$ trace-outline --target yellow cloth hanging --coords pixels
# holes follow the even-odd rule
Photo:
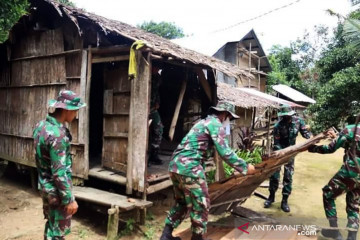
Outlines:
[[[129,62],[129,66],[128,75],[129,79],[132,79],[137,77],[137,65],[136,61],[135,50],[139,50],[141,48],[145,46],[145,45],[144,41],[140,40],[136,40],[132,45],[130,51]]]

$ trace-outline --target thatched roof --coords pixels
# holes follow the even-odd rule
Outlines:
[[[271,107],[278,108],[279,104],[275,103],[264,98],[262,98],[240,90],[240,88],[237,88],[232,86],[228,84],[218,82],[217,85],[217,95],[220,100],[225,100],[233,102],[236,106],[249,109],[247,108],[257,107],[255,108]]]
[[[153,52],[164,57],[171,57],[176,60],[197,65],[200,67],[208,67],[219,71],[229,76],[237,78],[241,80],[241,78],[253,78],[252,75],[236,66],[221,60],[201,54],[195,51],[184,48],[168,40],[151,33],[142,30],[127,24],[115,20],[111,20],[95,14],[84,11],[84,10],[63,5],[53,0],[29,0],[35,6],[39,5],[43,6],[44,2],[49,4],[49,7],[53,7],[58,13],[60,17],[69,18],[77,27],[80,33],[83,31],[83,27],[80,23],[79,19],[83,22],[85,21],[91,24],[97,25],[105,35],[112,34],[124,37],[132,41],[141,40],[145,41],[147,46]]]

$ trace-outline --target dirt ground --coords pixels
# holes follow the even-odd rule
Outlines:
[[[322,193],[321,189],[329,180],[341,166],[343,150],[338,150],[335,154],[329,155],[310,154],[306,152],[300,154],[296,157],[293,187],[293,193],[290,198],[289,202],[291,209],[291,213],[285,213],[280,210],[281,193],[281,189],[277,192],[276,202],[271,209],[263,209],[263,200],[257,197],[252,197],[245,202],[243,206],[252,210],[266,214],[274,218],[296,219],[304,223],[309,224],[326,225],[322,204]],[[37,193],[31,188],[29,178],[19,178],[13,176],[0,179],[0,239],[5,239],[34,240],[42,239],[42,235],[45,221],[42,214],[42,207],[41,200]],[[72,233],[66,238],[72,240],[79,239],[99,240],[106,238],[106,224],[107,216],[99,213],[91,209],[84,205],[80,204],[80,211],[74,218],[72,224]],[[159,204],[149,210],[146,225],[139,227],[134,225],[131,220],[125,219],[121,233],[121,239],[159,239],[164,223],[166,212],[170,208],[168,204]],[[337,199],[338,214],[341,219],[341,227],[345,227],[346,222],[345,203],[345,195]],[[187,220],[180,226],[180,230],[186,228],[190,225],[189,220]],[[267,195],[268,193],[267,188],[260,188],[257,190]],[[131,235],[127,235],[132,232],[136,232]]]

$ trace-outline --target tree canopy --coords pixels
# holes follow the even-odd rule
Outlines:
[[[173,39],[180,38],[185,36],[182,28],[178,27],[174,23],[162,21],[162,22],[157,23],[153,21],[148,21],[150,22],[144,22],[141,24],[136,26],[139,28],[144,30],[158,35],[164,38],[169,39]]]
[[[14,24],[18,21],[20,17],[27,13],[27,9],[29,5],[27,1],[28,0],[14,0],[10,1],[4,0],[0,0],[1,5],[0,10],[0,43],[4,42],[8,37],[9,30],[11,29]]]
[[[289,47],[283,47],[275,46],[271,49],[269,58],[274,71],[269,74],[269,85],[280,83],[286,84],[316,99],[317,103],[310,106],[309,110],[312,117],[312,128],[314,132],[322,131],[332,126],[341,128],[351,113],[350,106],[355,101],[360,102],[360,23],[360,10],[355,10],[347,18],[340,20],[337,27],[334,31],[334,37],[329,38],[329,30],[323,27],[319,26],[315,28],[316,36],[311,39],[306,33],[303,38],[291,43]]]

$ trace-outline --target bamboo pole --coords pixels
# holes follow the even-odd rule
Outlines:
[[[178,100],[173,117],[170,128],[169,133],[169,137],[171,141],[173,140],[176,124],[178,119],[182,103],[184,95],[186,90],[187,82],[187,75],[186,77],[182,83],[180,92]]]

